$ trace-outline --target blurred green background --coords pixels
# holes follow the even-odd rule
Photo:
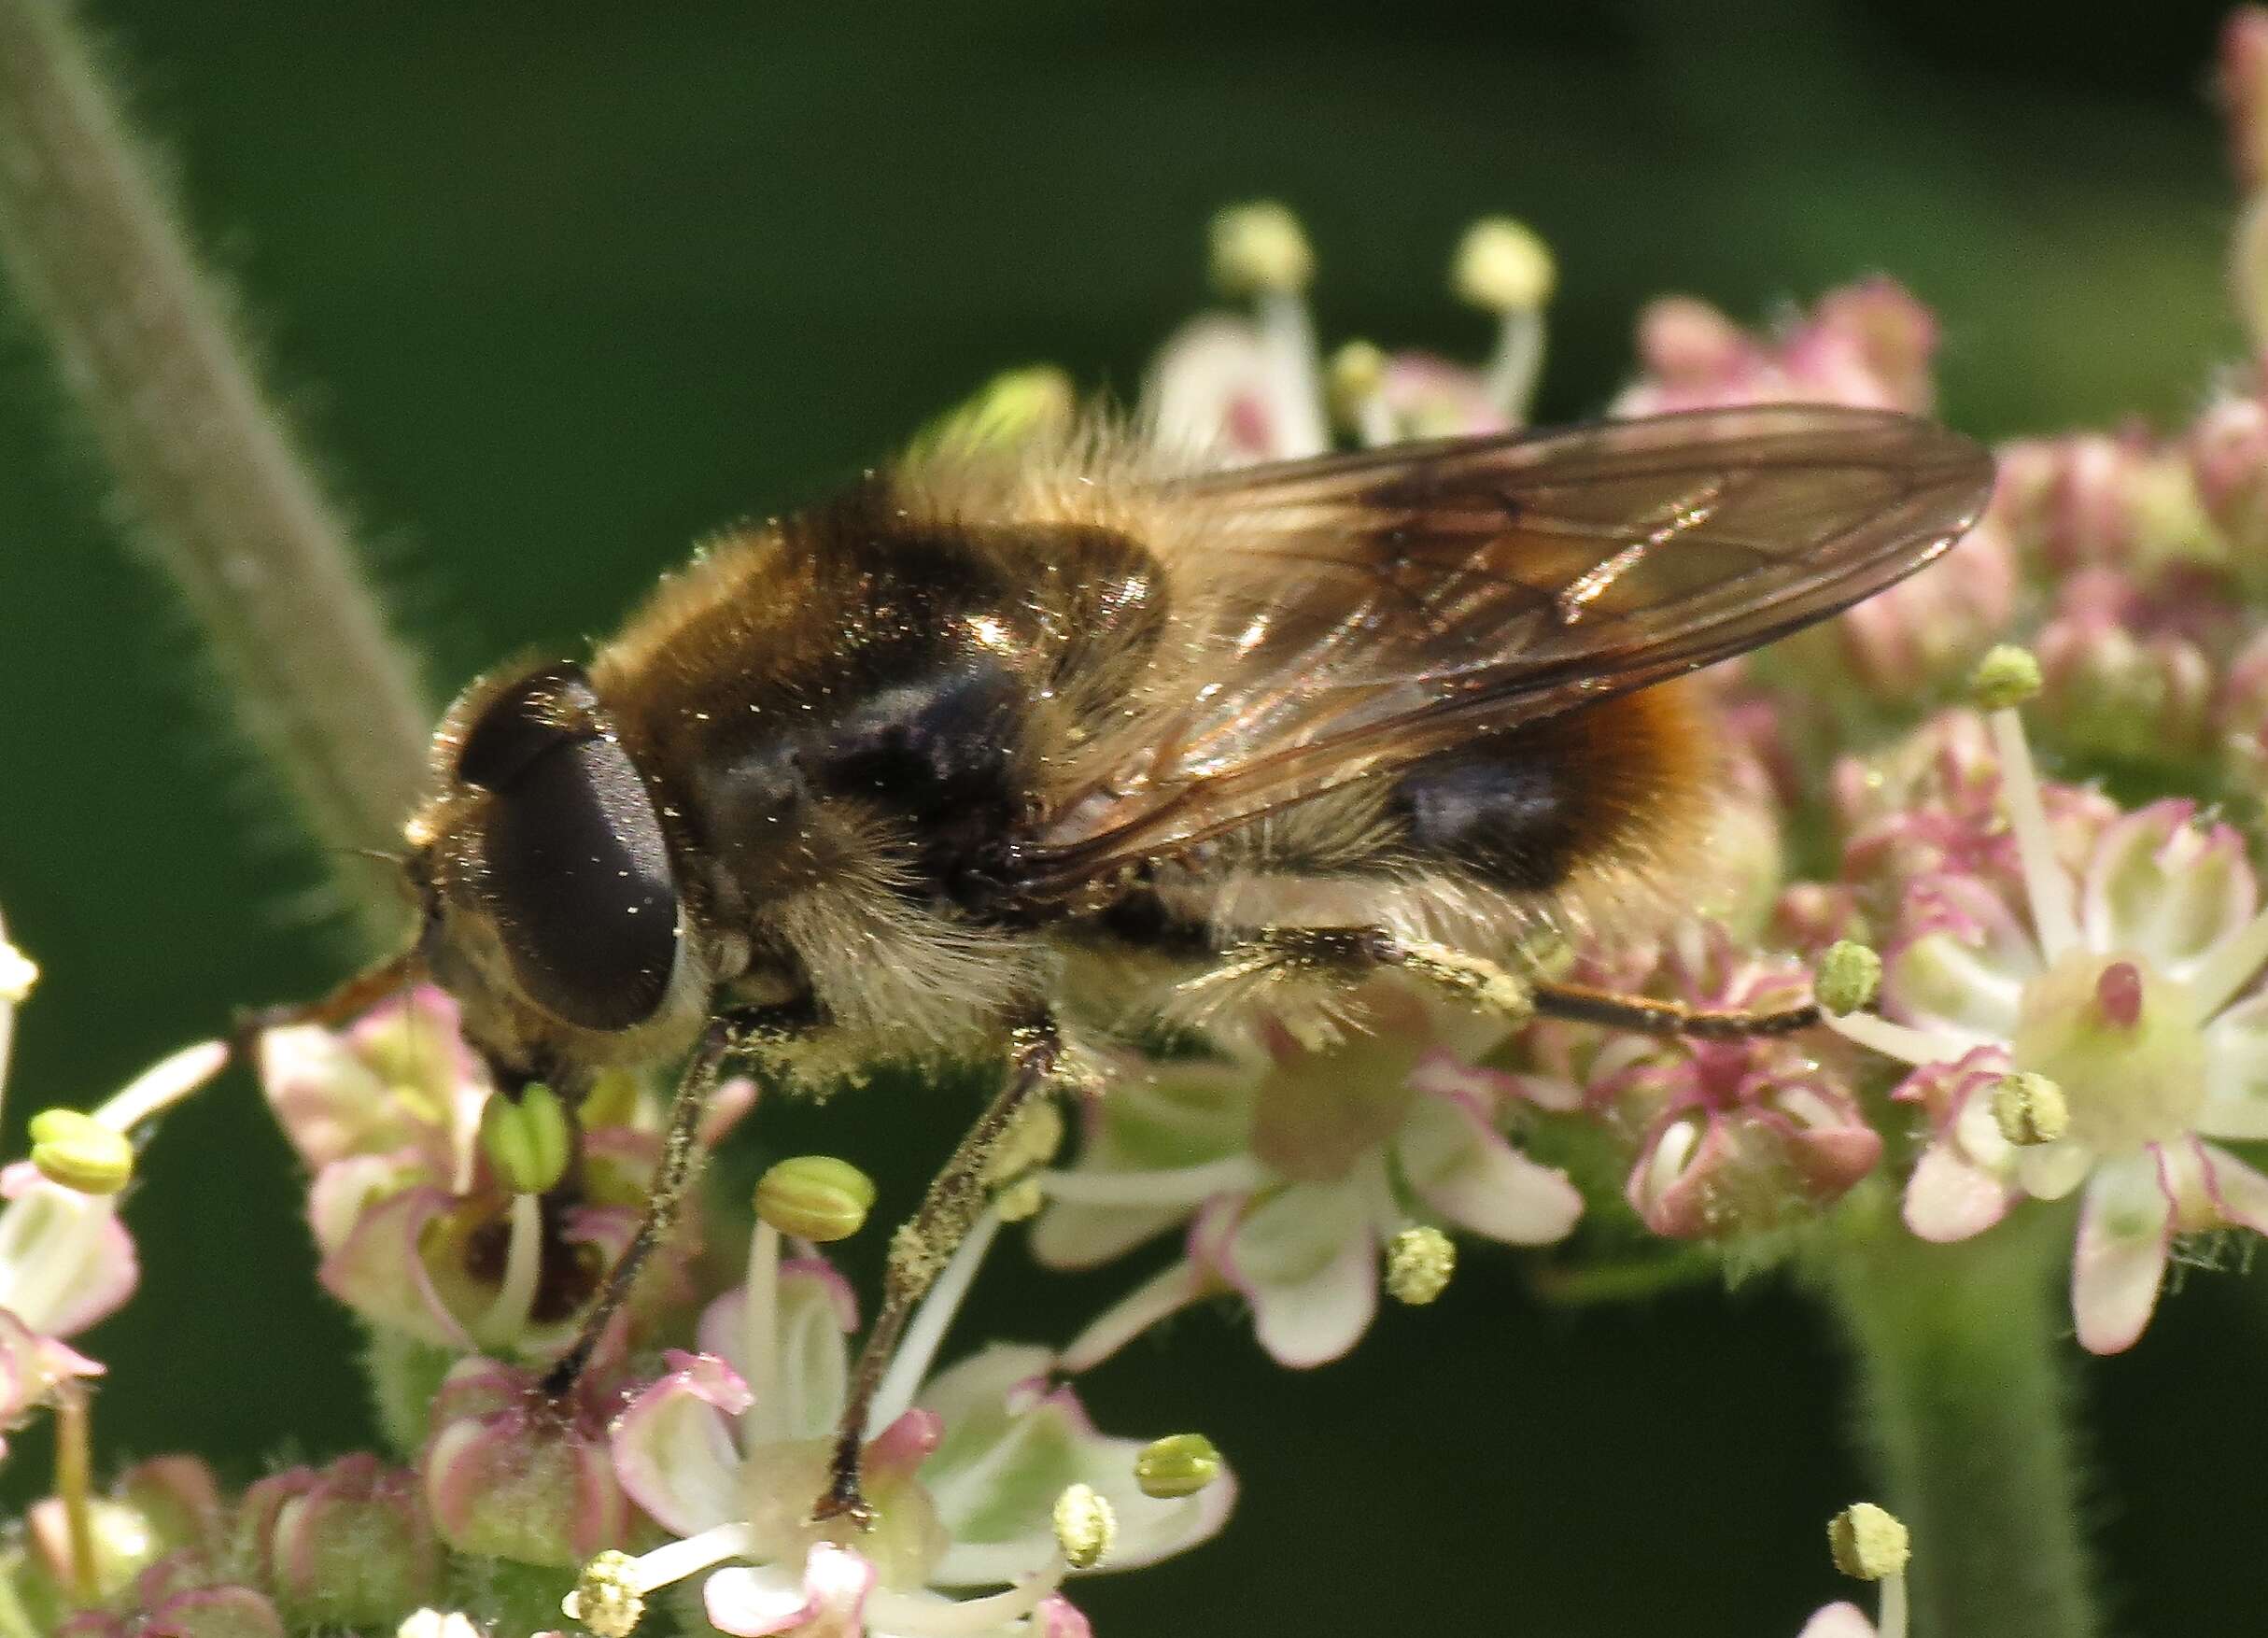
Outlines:
[[[1150,347],[1202,300],[1202,230],[1219,204],[1274,194],[1303,212],[1318,246],[1325,332],[1477,352],[1485,326],[1444,294],[1445,253],[1473,215],[1509,209],[1550,237],[1563,269],[1545,408],[1585,413],[1627,376],[1630,317],[1648,295],[1690,289],[1751,318],[1862,272],[1894,271],[1943,315],[1946,414],[1980,434],[2184,412],[2241,345],[2219,285],[2232,199],[2205,86],[2218,6],[1910,0],[1576,5],[874,4],[828,7],[102,3],[143,105],[322,451],[362,515],[442,690],[509,650],[599,634],[700,530],[824,487],[1003,366],[1044,359],[1130,393]],[[1305,1376],[1273,1371],[1237,1321],[1199,1314],[1100,1373],[1090,1396],[1113,1430],[1208,1429],[1243,1466],[1247,1498],[1217,1546],[1083,1594],[1105,1634],[1399,1631],[1432,1619],[1507,1633],[1785,1635],[1839,1588],[1823,1552],[1823,1519],[1858,1493],[1835,1337],[1806,1305],[1771,1283],[1624,1312],[1539,1309],[1511,1257],[1475,1254],[1437,1309],[1390,1314],[1352,1360]],[[347,959],[305,891],[318,876],[209,699],[187,622],[106,527],[99,475],[14,316],[0,320],[0,905],[48,978],[22,1019],[7,1148],[33,1107],[88,1099],[242,1003],[312,992]],[[201,1449],[243,1478],[277,1455],[324,1455],[368,1437],[345,1322],[316,1295],[288,1153],[237,1079],[166,1126],[133,1206],[147,1284],[88,1344],[113,1367],[97,1418],[109,1454]],[[2199,1634],[2258,1631],[2268,1294],[2233,1278],[2191,1279],[2136,1353],[2084,1371],[2097,1515],[2121,1631]],[[826,1142],[873,1165],[898,1203],[965,1113],[966,1087],[901,1110],[854,1096],[768,1131],[767,1143]],[[975,1325],[1056,1339],[1129,1279],[1020,1280],[1013,1252],[993,1270]],[[39,1487],[45,1443],[30,1435],[0,1480],[14,1497]]]

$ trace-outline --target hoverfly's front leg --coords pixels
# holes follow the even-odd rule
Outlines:
[[[1048,1094],[1066,1066],[1066,1049],[1053,1020],[1043,1015],[1013,1032],[1006,1080],[927,1187],[916,1214],[894,1232],[887,1254],[881,1306],[858,1354],[835,1440],[829,1489],[812,1512],[813,1522],[842,1518],[868,1527],[874,1516],[861,1490],[862,1455],[872,1402],[914,1308],[981,1213],[994,1181],[993,1163],[1032,1100]]]
[[[724,1066],[735,1053],[784,1034],[785,1010],[754,1009],[717,1015],[705,1027],[683,1072],[667,1114],[661,1156],[638,1228],[611,1269],[569,1349],[547,1369],[541,1390],[553,1400],[567,1396],[589,1363],[611,1323],[628,1300],[643,1264],[670,1234],[693,1178],[700,1122]]]
[[[1429,940],[1401,939],[1380,926],[1349,927],[1269,927],[1227,952],[1219,973],[1231,978],[1276,972],[1357,978],[1383,969],[1401,969],[1516,1025],[1541,1015],[1648,1034],[1725,1038],[1793,1033],[1820,1023],[1815,1003],[1768,1010],[1694,1008],[1679,1002],[1621,994],[1519,974],[1500,963]]]

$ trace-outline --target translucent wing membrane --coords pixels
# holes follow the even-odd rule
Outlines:
[[[1177,850],[1348,782],[1386,774],[1475,738],[1727,658],[1848,607],[1934,559],[1974,523],[1993,487],[1990,457],[1970,440],[1909,416],[1833,406],[1773,405],[1683,414],[1544,433],[1424,443],[1207,475],[1176,486],[1217,528],[1176,572],[1205,587],[1210,658],[1190,698],[1163,704],[1118,767],[1062,808],[1028,861],[1037,891],[1059,890]]]

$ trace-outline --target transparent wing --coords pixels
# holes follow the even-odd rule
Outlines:
[[[1059,808],[1026,860],[1035,891],[1053,892],[1180,849],[1290,803],[1398,769],[1478,736],[1703,667],[1838,612],[1931,561],[1974,524],[1993,487],[1991,458],[1972,441],[1910,416],[1835,406],[1771,405],[1688,413],[1543,433],[1438,441],[1210,474],[1175,487],[1219,524],[1188,570],[1207,585],[1208,624],[1189,698],[1159,707],[1110,768]]]

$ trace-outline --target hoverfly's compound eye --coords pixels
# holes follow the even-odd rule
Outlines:
[[[529,674],[494,699],[466,731],[458,761],[459,778],[490,793],[482,840],[484,902],[497,923],[513,972],[529,999],[567,1023],[593,1030],[624,1030],[650,1019],[667,994],[678,955],[678,900],[664,834],[654,805],[629,757],[607,730],[599,703],[578,666],[556,666]]]

